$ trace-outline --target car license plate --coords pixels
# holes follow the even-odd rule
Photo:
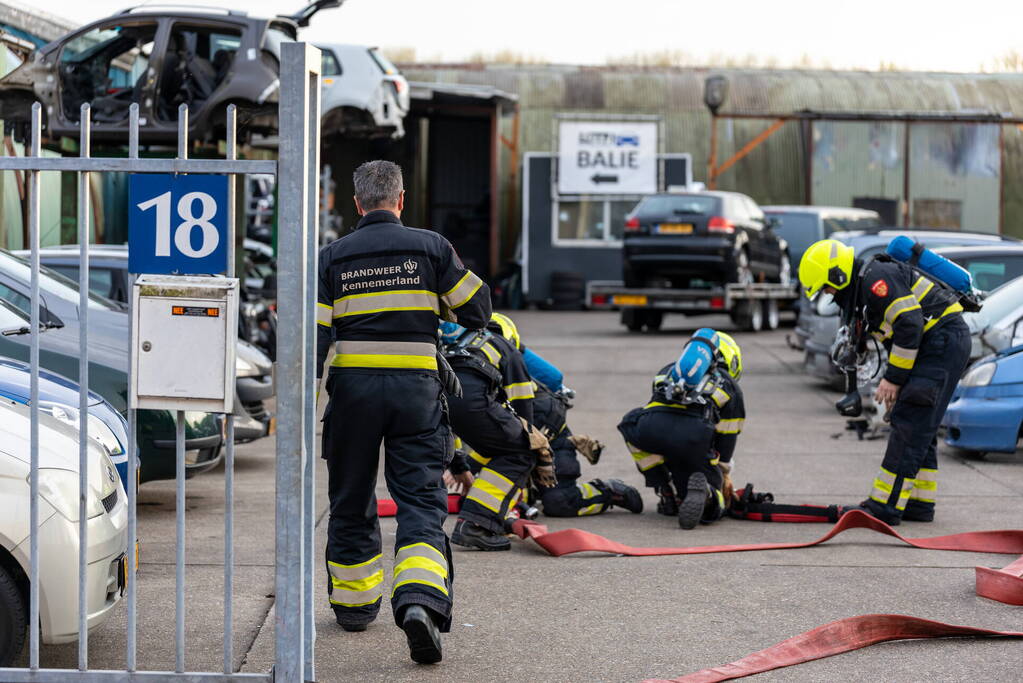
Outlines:
[[[613,304],[621,306],[645,306],[648,302],[647,296],[643,295],[614,295],[613,300]]]
[[[691,234],[694,228],[693,224],[685,223],[663,223],[658,225],[658,234]]]

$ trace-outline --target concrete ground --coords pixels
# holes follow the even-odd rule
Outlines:
[[[444,640],[445,660],[433,668],[414,665],[387,608],[366,633],[348,634],[336,627],[324,595],[317,608],[317,681],[636,681],[649,677],[673,677],[731,661],[834,619],[868,613],[896,613],[995,629],[1020,629],[1019,610],[974,596],[973,566],[1002,567],[1015,557],[917,550],[867,531],[855,530],[817,548],[720,555],[630,558],[588,554],[552,559],[532,544],[514,540],[512,552],[487,554],[456,549],[456,602],[453,628]],[[884,441],[856,441],[833,409],[835,395],[801,372],[801,355],[787,347],[781,332],[735,335],[744,352],[747,421],[736,452],[736,482],[774,493],[783,502],[854,503],[866,496],[881,458]],[[521,312],[515,315],[526,343],[560,367],[579,396],[568,418],[574,432],[592,434],[609,445],[598,467],[584,466],[584,477],[618,477],[639,487],[642,483],[614,426],[626,411],[648,400],[651,374],[677,356],[689,332],[701,325],[732,329],[726,318],[668,318],[661,334],[627,334],[612,313]],[[267,439],[238,449],[237,470],[234,667],[265,672],[273,661],[273,442]],[[758,676],[771,681],[894,680],[1019,681],[1020,645],[1015,641],[946,640],[891,643]],[[223,473],[219,470],[188,481],[187,669],[220,670],[222,659]],[[929,536],[973,530],[1019,527],[1023,516],[1023,459],[1018,452],[975,463],[942,451],[939,514],[934,524],[906,523],[899,530],[909,536]],[[144,485],[140,493],[139,662],[142,669],[173,668],[174,501],[172,481]],[[688,531],[654,512],[655,498],[644,490],[647,509],[641,516],[617,510],[594,518],[544,520],[552,530],[579,527],[637,547],[811,540],[823,534],[827,525],[770,524],[730,520]],[[91,667],[114,668],[124,665],[124,609],[91,635]],[[43,666],[76,666],[75,645],[43,648]],[[394,520],[381,522],[387,557],[393,546]],[[320,463],[318,511],[326,512],[325,471]],[[327,583],[320,556],[316,560],[316,587]],[[317,527],[319,549],[324,545],[323,517]],[[377,495],[388,497],[381,479]]]

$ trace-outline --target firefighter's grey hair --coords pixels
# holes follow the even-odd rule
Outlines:
[[[384,207],[391,207],[396,205],[403,190],[402,172],[400,166],[392,162],[384,160],[376,160],[363,163],[354,171],[353,178],[355,196],[364,211],[369,211]]]

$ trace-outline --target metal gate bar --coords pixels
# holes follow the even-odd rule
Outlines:
[[[228,107],[226,159],[188,159],[188,107],[179,109],[178,159],[139,159],[139,105],[129,107],[128,158],[91,158],[91,111],[88,104],[82,105],[80,123],[80,153],[78,157],[42,158],[41,104],[32,105],[31,138],[25,157],[0,157],[0,170],[23,170],[27,175],[30,266],[30,540],[29,669],[0,669],[0,679],[12,682],[166,681],[170,682],[299,681],[312,679],[315,641],[312,574],[314,508],[315,340],[311,323],[315,320],[319,139],[319,50],[300,43],[282,44],[281,101],[281,162],[265,161],[237,160],[236,109]],[[233,586],[234,416],[226,415],[225,474],[225,505],[224,652],[223,673],[185,672],[184,641],[184,534],[185,526],[184,423],[182,410],[176,414],[176,522],[175,671],[137,671],[137,566],[134,548],[137,537],[137,478],[136,410],[129,408],[127,455],[128,549],[126,671],[88,670],[87,524],[88,520],[88,342],[90,207],[90,173],[111,171],[157,173],[215,173],[228,175],[228,277],[235,276],[236,175],[263,173],[283,176],[279,191],[282,232],[280,241],[281,367],[276,375],[282,428],[277,440],[277,496],[275,666],[271,673],[233,673]],[[80,258],[79,421],[79,619],[78,670],[39,668],[39,496],[40,174],[43,170],[78,173],[78,233]]]

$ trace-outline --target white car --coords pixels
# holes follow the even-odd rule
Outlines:
[[[322,44],[317,46],[322,52],[321,92],[322,130],[324,135],[338,134],[398,138],[404,137],[403,119],[410,109],[410,95],[408,82],[395,66],[375,47],[343,44]]]
[[[1023,277],[1019,277],[995,289],[984,301],[981,311],[962,315],[970,328],[972,339],[970,359],[975,360],[981,357],[1023,344]]]
[[[39,582],[41,642],[51,644],[72,642],[78,639],[78,595],[79,431],[42,412],[39,417]],[[29,407],[0,398],[0,508],[5,512],[0,518],[0,623],[0,666],[7,666],[20,655],[27,636],[29,601],[30,545],[30,451],[29,444],[30,420]],[[90,439],[89,450],[88,540],[87,595],[89,630],[104,622],[120,599],[127,579],[127,498],[120,479],[104,447]]]

